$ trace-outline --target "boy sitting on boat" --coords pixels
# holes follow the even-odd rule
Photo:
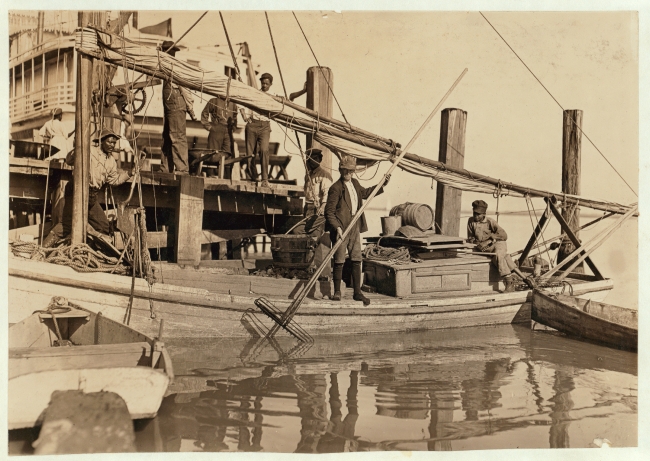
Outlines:
[[[486,217],[487,203],[482,200],[477,200],[472,203],[473,212],[473,216],[468,219],[467,230],[468,243],[476,243],[476,250],[480,252],[490,253],[494,253],[493,264],[498,268],[500,276],[504,278],[505,288],[502,292],[515,292],[515,287],[512,275],[513,272],[523,279],[531,288],[534,288],[534,282],[522,273],[507,253],[507,248],[506,241],[508,237],[506,232],[495,220]]]

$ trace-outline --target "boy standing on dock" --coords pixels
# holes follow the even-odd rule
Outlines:
[[[261,187],[270,187],[268,180],[269,168],[269,142],[271,129],[269,118],[251,111],[249,111],[245,132],[246,148],[246,155],[250,157],[248,160],[247,167],[252,180],[256,180],[257,176],[256,163],[255,165],[254,156],[257,151],[261,158]],[[268,92],[273,83],[273,75],[264,72],[260,78],[262,92]]]
[[[520,277],[532,288],[534,288],[534,284],[531,279],[525,276],[519,269],[507,253],[507,248],[506,241],[508,237],[506,232],[495,220],[486,217],[487,203],[482,200],[477,200],[472,203],[473,211],[473,216],[468,219],[467,230],[468,243],[476,243],[476,250],[481,252],[494,253],[493,264],[498,268],[500,276],[504,278],[505,288],[502,292],[506,293],[515,291],[515,287],[512,275],[512,271]]]
[[[362,200],[370,196],[375,187],[363,188],[358,181],[352,176],[356,169],[356,157],[346,156],[340,162],[339,170],[341,178],[330,187],[325,210],[327,224],[330,229],[332,241],[338,241],[352,221],[354,216],[362,206]],[[334,292],[333,300],[341,301],[341,285],[344,261],[347,252],[352,262],[352,278],[354,291],[353,300],[362,301],[365,306],[370,305],[370,300],[365,297],[361,290],[361,265],[362,259],[360,234],[368,230],[365,216],[361,215],[355,224],[353,229],[335,253],[333,274]],[[382,187],[376,195],[383,193],[383,186],[388,184],[390,177],[387,177]]]
[[[225,97],[214,97],[209,100],[206,105],[201,114],[201,122],[205,129],[209,131],[208,140],[208,149],[223,152],[233,155],[231,141],[232,133],[237,127],[237,105],[231,101],[227,101]],[[207,162],[218,162],[220,157],[218,153],[205,160]],[[214,176],[215,174],[212,170],[208,170],[208,176]]]
[[[164,118],[162,154],[162,172],[173,173],[184,175],[189,174],[188,155],[188,147],[186,135],[186,112],[190,114],[192,120],[196,120],[193,108],[193,97],[184,88],[166,79],[163,83],[163,95]],[[160,45],[160,50],[174,57],[176,52],[180,50],[172,41],[165,41]]]

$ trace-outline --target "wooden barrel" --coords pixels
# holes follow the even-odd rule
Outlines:
[[[434,221],[434,212],[433,208],[425,204],[407,202],[403,204],[393,207],[390,212],[390,216],[401,216],[402,220],[402,225],[407,225],[415,227],[423,231],[430,229],[433,225]]]
[[[281,235],[271,235],[271,249],[274,265],[278,267],[283,267],[301,269],[308,268],[311,264],[314,257],[314,249],[316,245],[316,241],[311,237],[306,235],[279,234]]]

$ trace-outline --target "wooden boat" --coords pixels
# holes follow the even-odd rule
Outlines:
[[[305,281],[238,275],[211,274],[193,270],[172,269],[173,265],[168,265],[168,272],[163,271],[165,283],[157,283],[150,287],[144,279],[136,279],[130,325],[146,334],[155,335],[163,318],[167,337],[250,337],[256,319],[268,328],[273,323],[259,312],[251,319],[250,313],[257,297],[264,296],[285,311]],[[491,285],[489,281],[481,282],[474,280],[471,290],[420,293],[406,299],[375,293],[367,293],[373,303],[366,307],[352,299],[351,289],[347,289],[341,302],[331,301],[325,297],[321,299],[308,298],[294,320],[313,336],[438,329],[530,322],[531,290],[500,293],[498,284]],[[16,322],[28,315],[36,302],[47,303],[50,296],[65,296],[75,303],[120,322],[124,317],[131,291],[131,278],[103,273],[79,273],[71,268],[22,258],[10,254],[8,267],[9,279],[9,322]],[[575,295],[602,301],[613,287],[611,279],[597,280],[592,276],[575,274],[571,280]],[[326,282],[318,288],[325,294],[332,287]],[[466,255],[468,263],[480,256]],[[483,258],[488,267],[489,259]]]
[[[553,328],[569,335],[617,348],[636,351],[638,342],[638,311],[630,309],[555,293],[546,293],[535,289],[533,293],[532,310],[531,316],[532,320]]]
[[[156,415],[173,374],[171,359],[163,343],[142,334],[127,326],[68,302],[65,298],[53,298],[47,309],[35,312],[21,322],[11,325],[9,329],[8,404],[8,429],[28,428],[40,425],[53,391],[72,390],[82,390],[86,392],[110,391],[118,394],[124,400],[133,419],[150,418]]]

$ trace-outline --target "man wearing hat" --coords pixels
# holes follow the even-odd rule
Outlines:
[[[164,120],[162,153],[163,151],[162,166],[162,172],[170,172],[174,171],[178,174],[189,174],[188,155],[188,148],[186,134],[186,112],[190,114],[192,120],[196,120],[193,108],[193,99],[190,93],[180,86],[166,79],[163,83],[163,92]],[[173,56],[180,50],[172,41],[168,40],[162,43],[159,49]]]
[[[237,105],[223,97],[218,96],[210,99],[207,103],[201,114],[201,122],[205,129],[209,131],[208,140],[208,149],[232,154],[231,140],[233,131],[237,126]],[[205,160],[209,162],[217,162],[221,156],[216,154]],[[210,168],[208,175],[214,175],[214,173]]]
[[[314,237],[318,238],[323,234],[325,226],[325,207],[327,202],[328,192],[333,182],[331,174],[320,166],[323,156],[321,149],[312,149],[307,152],[307,157],[306,164],[307,168],[304,183],[305,204],[304,211],[305,225],[304,229],[305,233],[310,234]]]
[[[247,167],[252,180],[257,180],[257,171],[254,156],[256,152],[260,155],[261,161],[261,165],[262,187],[269,187],[268,177],[269,169],[269,142],[271,129],[269,118],[249,110],[245,131],[246,149],[246,155],[251,157],[248,160]],[[260,78],[262,92],[268,92],[273,83],[273,75],[264,72]]]
[[[356,169],[356,157],[346,156],[340,161],[339,170],[341,177],[329,189],[325,210],[325,214],[332,241],[338,241],[352,221],[354,216],[362,206],[362,200],[370,196],[375,187],[363,188],[357,179],[351,177]],[[362,259],[360,234],[368,230],[365,216],[361,215],[355,224],[353,229],[335,253],[333,275],[335,293],[332,300],[341,301],[341,283],[346,251],[352,262],[352,277],[354,291],[353,300],[360,301],[369,306],[370,302],[361,291],[361,265]],[[383,193],[383,186],[377,193]],[[383,185],[388,184],[389,176]]]
[[[112,153],[120,136],[109,129],[103,129],[100,133],[96,145],[92,145],[90,149],[90,172],[88,203],[88,224],[96,231],[107,237],[110,231],[110,227],[104,211],[97,200],[98,193],[106,184],[119,185],[125,182],[134,175],[133,171],[118,170],[116,162]],[[43,243],[44,248],[51,246],[57,241],[71,233],[72,227],[73,193],[74,188],[74,180],[67,183],[65,191],[65,203],[63,209],[62,223],[54,227]],[[75,152],[73,149],[67,156],[65,162],[72,167],[75,161]]]
[[[61,108],[55,108],[52,112],[52,118],[43,125],[39,131],[39,133],[44,143],[48,144],[55,147],[60,151],[51,158],[64,158],[71,148],[68,138],[74,133],[74,129],[70,132],[67,131],[65,125],[62,121],[63,113]]]
[[[468,243],[475,243],[477,251],[481,252],[496,253],[492,260],[494,265],[498,268],[500,276],[504,278],[505,288],[503,292],[511,292],[515,291],[514,282],[511,275],[513,271],[523,279],[532,289],[534,284],[532,280],[526,277],[519,269],[507,253],[507,233],[495,220],[486,217],[487,203],[482,200],[477,200],[472,203],[473,211],[473,216],[469,218],[467,228]]]

